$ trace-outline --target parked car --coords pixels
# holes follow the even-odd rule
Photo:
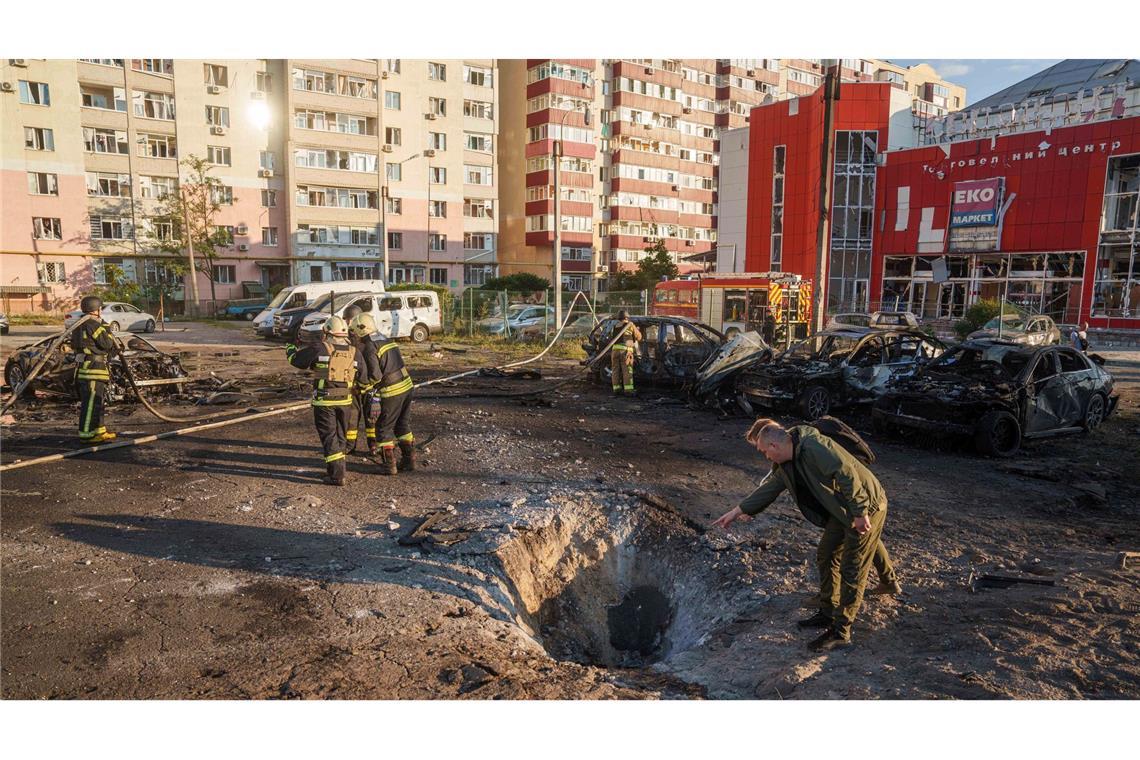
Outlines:
[[[523,304],[511,304],[507,309],[505,316],[501,314],[483,319],[476,323],[476,330],[492,335],[513,335],[521,329],[535,325],[542,327],[545,323],[553,326],[554,316],[554,309],[550,306]]]
[[[906,311],[876,311],[870,315],[870,320],[869,325],[873,327],[895,327],[918,328],[919,322],[916,316],[912,312]]]
[[[588,335],[600,321],[609,318],[609,314],[600,314],[596,316],[591,313],[582,313],[572,317],[564,329],[561,336],[562,339],[581,339]],[[557,328],[553,321],[548,326],[543,320],[534,324],[520,328],[515,333],[518,340],[523,341],[541,340],[553,335]]]
[[[1041,315],[1025,316],[1006,314],[1000,317],[995,316],[980,329],[969,334],[966,340],[997,339],[1008,342],[1037,346],[1056,345],[1061,342],[1061,333],[1051,317]]]
[[[154,316],[141,310],[129,303],[117,302],[105,302],[100,316],[103,321],[107,323],[112,333],[123,331],[149,333],[154,332],[157,322]],[[83,311],[75,310],[68,313],[65,317],[64,324],[65,328],[70,326],[83,316]]]
[[[841,313],[830,316],[826,326],[829,329],[837,329],[841,327],[869,327],[871,322],[871,315],[864,313]]]
[[[898,383],[876,402],[872,418],[877,429],[916,431],[926,435],[970,437],[979,453],[1006,458],[1017,452],[1024,439],[1095,429],[1115,408],[1119,397],[1113,395],[1113,380],[1096,355],[1087,356],[1069,347],[1038,347],[1002,341],[972,340],[951,349],[911,378]]]
[[[132,393],[123,362],[128,362],[137,380],[155,386],[155,390],[176,389],[178,379],[189,378],[187,373],[176,356],[160,351],[145,339],[138,336],[128,336],[124,342],[125,350],[110,357],[108,363],[111,379],[107,386],[107,400],[120,400]],[[74,400],[78,399],[75,377],[77,355],[67,340],[55,348],[25,393],[38,391]],[[13,390],[24,382],[59,333],[21,347],[7,359],[4,369],[4,380]]]
[[[377,331],[374,335],[398,338],[408,338],[417,343],[424,342],[441,328],[440,310],[437,293],[431,290],[390,292],[386,294],[342,294],[336,297],[339,305],[334,312],[341,317],[349,306],[356,305],[364,312],[371,313],[376,321]],[[303,318],[298,335],[302,341],[318,340],[325,321],[328,317],[327,301],[323,312],[313,312]]]
[[[841,328],[825,330],[794,345],[768,363],[748,369],[739,376],[737,387],[745,402],[779,410],[795,410],[803,419],[812,420],[828,414],[832,408],[872,401],[885,390],[888,380],[913,374],[922,366],[945,351],[945,345],[937,339],[915,329]]]
[[[253,320],[255,334],[262,337],[271,338],[275,336],[275,326],[274,317],[279,311],[312,305],[318,298],[327,297],[330,293],[339,294],[357,292],[384,293],[386,289],[383,280],[375,279],[366,280],[337,280],[330,282],[311,282],[283,288]]]
[[[8,316],[4,313],[0,313],[0,335],[5,335],[9,334],[10,327],[9,320]]]
[[[676,386],[691,382],[696,378],[698,370],[724,343],[726,336],[707,325],[678,317],[656,316],[631,316],[630,320],[638,327],[643,336],[635,355],[634,364],[635,383]],[[587,357],[583,364],[593,360],[609,343],[619,322],[616,318],[608,318],[593,328],[582,345]],[[610,351],[606,351],[604,356],[594,366],[594,378],[608,386],[611,380]]]
[[[250,299],[239,299],[229,301],[221,313],[222,316],[235,319],[243,319],[247,321],[253,321],[257,315],[266,309],[268,302],[263,298],[252,298]]]

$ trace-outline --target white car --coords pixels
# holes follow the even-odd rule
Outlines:
[[[100,317],[108,325],[113,333],[122,331],[150,333],[154,332],[157,322],[154,316],[141,310],[129,303],[117,302],[105,302]],[[69,327],[83,316],[83,311],[75,310],[68,313],[65,317],[64,324],[65,328]]]
[[[377,326],[375,337],[410,338],[413,342],[422,343],[441,329],[441,316],[437,292],[428,290],[396,291],[379,294],[341,294],[344,299],[343,305],[336,308],[336,314],[341,317],[349,306],[358,306],[363,312],[372,314]],[[317,311],[305,316],[298,332],[299,340],[306,342],[318,340],[329,313]]]

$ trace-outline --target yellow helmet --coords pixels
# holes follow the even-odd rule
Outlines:
[[[375,321],[372,315],[368,313],[360,313],[353,318],[349,324],[350,330],[356,335],[360,337],[366,337],[376,332],[376,326]]]
[[[339,336],[347,336],[348,331],[348,327],[345,321],[340,317],[335,315],[330,317],[324,322],[323,331],[328,334]]]

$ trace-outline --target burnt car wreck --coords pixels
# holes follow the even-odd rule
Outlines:
[[[123,334],[118,337],[124,340],[124,350],[109,357],[108,364],[111,380],[107,385],[106,401],[134,400],[136,396],[127,373],[127,364],[139,387],[158,392],[179,392],[182,384],[190,380],[178,357],[161,351],[141,336]],[[78,356],[66,340],[56,346],[57,334],[18,349],[8,358],[4,370],[4,382],[14,391],[22,384],[46,352],[50,353],[45,363],[23,392],[23,397],[36,393],[70,401],[79,400],[75,379]]]
[[[752,366],[739,375],[736,389],[743,404],[781,411],[793,411],[809,421],[828,414],[834,408],[872,402],[886,390],[890,381],[911,376],[927,363],[945,351],[945,345],[937,339],[918,330],[890,328],[886,329],[843,326],[823,331],[796,344],[770,361]]]
[[[643,338],[638,344],[634,360],[634,379],[637,384],[678,387],[693,382],[699,369],[723,344],[724,336],[709,326],[679,317],[657,316],[631,316],[630,320],[641,331]],[[594,360],[609,343],[619,322],[615,317],[603,320],[591,331],[582,345],[586,355],[585,364]],[[607,350],[606,357],[596,363],[592,377],[609,386],[612,372]]]
[[[1070,348],[1055,346],[1038,347],[988,340],[966,341],[944,354],[911,378],[898,381],[874,404],[873,423],[878,430],[913,431],[971,438],[976,449],[985,455],[1007,457],[1017,452],[1023,440],[1094,429],[1115,409],[1119,397],[1113,396],[1113,380],[1098,356],[1089,357]]]

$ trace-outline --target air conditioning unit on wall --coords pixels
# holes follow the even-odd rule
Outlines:
[[[221,126],[212,126],[210,129],[210,133],[213,135],[226,135],[226,128]]]
[[[249,245],[247,244],[239,244],[237,247],[239,251],[248,251],[249,249]]]
[[[259,177],[266,178],[272,178],[274,175],[274,170],[270,169],[262,169],[258,171]]]
[[[216,85],[207,85],[207,92],[210,94],[221,94],[221,87]]]

